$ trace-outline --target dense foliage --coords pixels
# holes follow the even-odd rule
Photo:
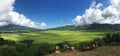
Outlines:
[[[51,53],[55,51],[54,48],[55,50],[55,45],[53,44],[46,43],[36,44],[32,44],[33,42],[33,40],[25,40],[18,42],[20,43],[16,43],[13,41],[9,40],[5,40],[2,38],[0,38],[0,56],[43,56],[47,54]]]
[[[120,33],[115,33],[111,34],[107,33],[105,37],[102,39],[104,40],[106,44],[111,45],[119,45],[120,41]]]

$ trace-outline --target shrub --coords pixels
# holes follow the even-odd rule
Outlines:
[[[90,40],[89,42],[82,42],[74,44],[74,46],[77,50],[81,50],[82,46],[86,46],[90,44],[91,44]]]
[[[28,49],[26,48],[28,47],[23,44],[16,44],[15,47],[16,51],[19,52],[24,52],[26,50],[24,49]]]
[[[55,45],[53,44],[45,43],[41,43],[41,44],[33,46],[29,47],[31,48],[26,49],[24,54],[26,55],[24,56],[45,56],[43,55],[51,53],[55,51]]]
[[[62,42],[64,43],[59,43],[61,47],[62,45],[61,49],[61,52],[63,52],[69,49],[70,49],[71,44],[66,41]]]
[[[97,41],[97,45],[100,46],[104,46],[105,45],[105,41],[101,38],[97,38],[93,40],[96,41]]]
[[[111,36],[108,32],[105,37],[103,39],[105,43],[105,44],[110,45],[120,45],[117,43],[120,43],[120,33],[113,33]]]
[[[27,47],[30,47],[34,41],[35,40],[22,40],[24,41],[20,41],[20,43],[23,43],[27,45]]]
[[[4,38],[0,38],[0,45],[3,45],[4,43]]]
[[[112,38],[110,34],[108,32],[103,39],[107,45],[108,44],[111,42]]]
[[[6,44],[10,46],[14,46],[16,43],[15,41],[9,40],[4,40],[4,44]]]
[[[0,52],[0,56],[18,56],[16,50],[12,48],[13,49],[9,48],[2,48],[2,50]]]

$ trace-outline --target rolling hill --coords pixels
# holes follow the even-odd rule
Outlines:
[[[50,28],[53,30],[120,30],[120,24],[100,24],[94,23],[92,24],[80,26],[76,26],[72,25],[62,26],[54,28]]]
[[[7,24],[9,25],[1,26],[0,25],[0,30],[35,30],[35,28],[31,28],[29,27],[23,26],[12,24]]]

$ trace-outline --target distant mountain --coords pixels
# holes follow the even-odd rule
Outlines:
[[[29,27],[23,26],[12,24],[7,24],[9,25],[1,26],[0,25],[0,30],[35,30],[35,28],[31,28]]]
[[[51,29],[54,30],[120,30],[120,24],[112,24],[114,25],[110,24],[102,24],[94,23],[92,24],[80,26],[69,25],[65,26],[64,26],[53,28]]]
[[[94,23],[92,24],[80,26],[76,26],[72,25],[62,26],[54,28],[46,29],[49,30],[120,30],[120,24],[112,24],[114,25],[110,24],[100,24]],[[41,30],[39,29],[32,28],[24,26],[23,26],[12,24],[7,24],[9,25],[1,26],[0,25],[0,30]]]

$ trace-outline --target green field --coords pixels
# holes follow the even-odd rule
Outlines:
[[[49,30],[47,31],[40,31],[36,32],[22,33],[17,33],[5,34],[1,34],[2,36],[2,38],[16,41],[27,40],[34,40],[34,43],[48,42],[49,43],[56,43],[66,41],[73,43],[76,43],[84,41],[90,41],[94,39],[95,38],[102,38],[105,34],[106,33],[110,33],[114,31],[94,31],[90,30],[92,31],[84,30],[72,30],[74,31],[66,30]]]

